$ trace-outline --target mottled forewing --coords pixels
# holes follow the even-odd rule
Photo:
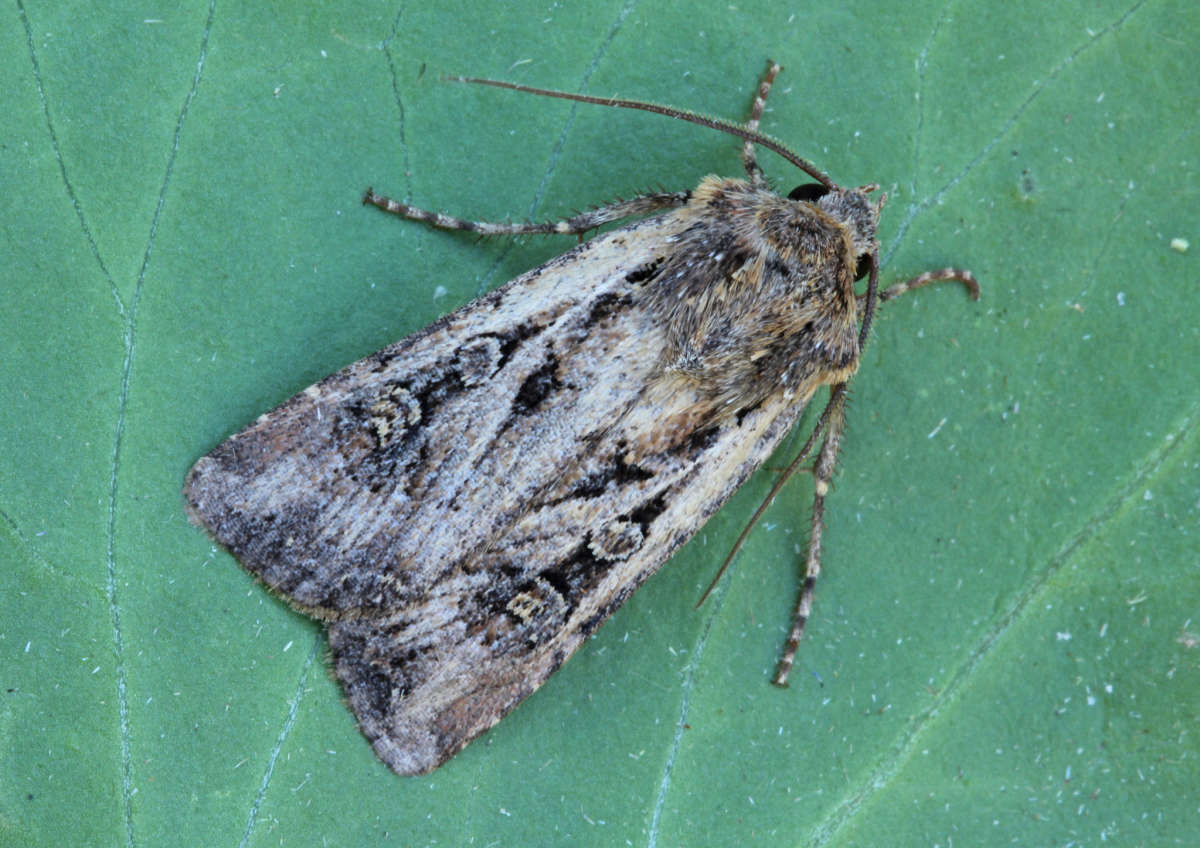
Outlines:
[[[312,386],[219,446],[191,470],[185,488],[190,513],[262,580],[295,604],[328,622],[335,669],[363,729],[382,759],[401,774],[430,771],[491,725],[539,685],[724,502],[792,426],[805,398],[773,396],[749,411],[663,438],[663,422],[685,420],[691,399],[685,386],[665,386],[661,367],[662,329],[639,305],[641,292],[688,219],[674,212],[600,237],[549,262],[414,335]]]

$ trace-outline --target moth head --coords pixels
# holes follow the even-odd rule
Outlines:
[[[879,189],[877,183],[855,188],[831,188],[819,183],[808,183],[795,187],[787,197],[792,200],[811,203],[846,227],[850,235],[856,260],[855,279],[860,280],[870,272],[871,257],[876,248],[876,234],[879,215],[887,196],[883,194],[877,202],[873,202],[867,195]]]

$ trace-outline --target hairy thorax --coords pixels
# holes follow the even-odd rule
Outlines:
[[[690,385],[706,415],[731,414],[758,404],[765,396],[780,390],[805,400],[819,385],[844,381],[857,367],[858,347],[854,275],[858,247],[874,239],[874,207],[856,190],[836,192],[818,202],[790,200],[746,181],[708,177],[699,185],[687,207],[674,214],[692,221],[677,237],[672,253],[657,269],[646,290],[655,319],[663,324],[667,337],[662,364],[664,380]]]

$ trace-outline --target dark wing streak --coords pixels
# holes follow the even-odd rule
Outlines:
[[[621,297],[622,307],[609,309],[602,321],[572,322],[566,314],[546,339],[577,339],[575,345],[556,351],[543,351],[543,357],[523,370],[536,375],[552,363],[579,386],[557,386],[540,399],[549,427],[540,426],[534,410],[523,410],[526,453],[498,442],[508,431],[511,420],[492,433],[481,456],[513,456],[508,468],[488,471],[490,476],[505,480],[510,470],[530,461],[542,461],[542,429],[557,429],[560,440],[570,424],[600,425],[574,433],[572,454],[556,458],[554,469],[534,489],[507,492],[507,500],[492,505],[499,517],[489,537],[476,543],[473,558],[486,563],[490,558],[510,571],[516,570],[514,550],[522,548],[519,527],[529,519],[536,519],[525,540],[535,549],[538,538],[549,548],[551,533],[541,533],[538,525],[574,529],[581,547],[605,542],[594,538],[588,521],[566,521],[563,504],[572,498],[584,510],[589,502],[619,503],[615,489],[654,477],[653,483],[637,488],[646,503],[662,496],[671,481],[641,465],[641,458],[704,437],[720,422],[744,411],[716,403],[696,386],[691,377],[673,369],[661,327],[664,322],[654,286],[673,265],[656,254],[648,270]],[[573,404],[589,392],[591,380],[621,386],[621,393],[601,408],[579,414]],[[715,249],[709,248],[707,261],[714,266],[709,272],[697,265],[706,261],[705,256],[689,256],[687,269],[708,280],[719,279],[724,270],[711,259]],[[594,311],[597,300],[613,295],[613,287],[607,286],[597,296],[579,304],[572,313]],[[632,522],[635,508],[643,515],[636,523],[646,524],[644,504],[629,504],[621,521]],[[641,407],[654,408],[655,414],[643,417],[640,428],[630,423],[631,414]],[[553,550],[526,557],[533,562],[555,563]],[[603,362],[601,374],[590,375],[588,363]],[[622,367],[642,369],[636,373],[622,373]],[[626,536],[636,529],[621,528]]]

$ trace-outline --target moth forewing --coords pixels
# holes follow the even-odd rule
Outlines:
[[[824,427],[807,570],[791,638],[776,682],[783,682],[809,610],[819,562],[821,514],[840,434],[845,382],[857,367],[863,332],[853,282],[855,266],[865,253],[872,261],[866,316],[873,305],[878,208],[860,189],[840,189],[824,176],[817,191],[782,199],[765,186],[749,145],[743,152],[749,181],[706,177],[694,191],[651,194],[548,224],[502,225],[453,219],[367,193],[365,202],[442,227],[486,233],[579,233],[633,214],[660,213],[594,238],[292,398],[197,461],[184,484],[189,513],[273,590],[328,624],[334,669],[365,734],[385,762],[400,774],[428,773],[489,727],[538,686],[766,460],[821,384],[836,387],[818,426]],[[771,66],[751,112],[755,124],[777,66]],[[739,127],[733,134],[765,143],[764,138]]]

